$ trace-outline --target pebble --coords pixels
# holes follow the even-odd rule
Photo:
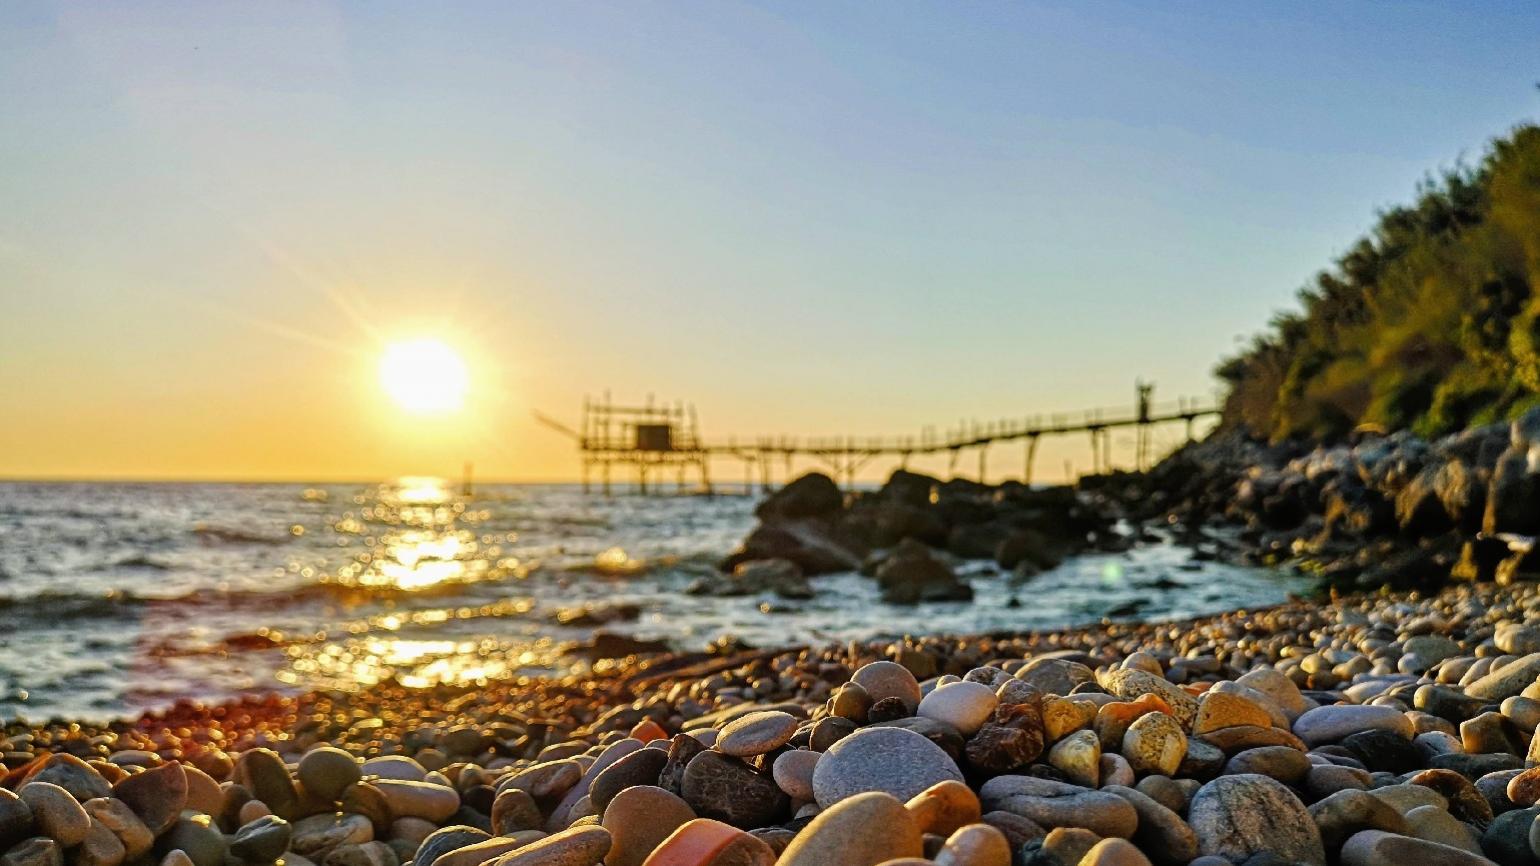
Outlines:
[[[1540,678],[1540,651],[1513,660],[1466,685],[1465,692],[1469,697],[1495,702],[1517,695]]]
[[[92,821],[85,838],[78,848],[73,851],[71,859],[76,866],[118,866],[124,861],[126,853],[125,847],[115,834],[100,822]]]
[[[113,787],[112,796],[128,805],[152,832],[158,835],[171,827],[187,804],[188,794],[188,777],[181,764],[173,761],[125,778]]]
[[[125,849],[124,860],[135,861],[150,851],[154,843],[154,835],[139,817],[122,801],[111,798],[94,798],[81,804],[94,823],[99,823],[115,834]]]
[[[1121,751],[1135,773],[1172,776],[1177,772],[1187,752],[1187,739],[1179,722],[1171,716],[1164,713],[1157,712],[1142,715],[1132,723],[1123,735]]]
[[[507,835],[518,831],[537,829],[543,825],[544,819],[539,807],[533,797],[527,791],[516,788],[510,788],[502,791],[496,795],[490,816],[493,832],[499,835]]]
[[[1307,754],[1287,746],[1264,746],[1238,752],[1226,762],[1223,773],[1227,775],[1245,774],[1249,773],[1264,775],[1288,784],[1295,784],[1305,779],[1314,766]]]
[[[1068,783],[1026,776],[1007,775],[993,778],[984,783],[979,790],[980,803],[985,811],[1002,810],[1022,816],[1045,828],[1072,827],[1084,828],[1102,836],[1128,837],[1136,830],[1138,819],[1136,810],[1128,801],[1114,794],[1089,789]]]
[[[230,852],[249,864],[265,864],[274,862],[287,850],[293,834],[293,828],[288,822],[272,814],[246,824],[237,831],[230,842]]]
[[[0,866],[64,866],[63,851],[59,843],[48,837],[34,837],[25,840],[0,855]]]
[[[1079,684],[1095,682],[1095,673],[1087,665],[1067,659],[1047,658],[1038,658],[1032,660],[1016,672],[1015,676],[1033,686],[1043,693],[1064,696],[1069,695]]]
[[[658,845],[678,828],[697,817],[683,799],[657,786],[637,786],[628,788],[616,795],[605,809],[601,823],[611,834],[613,842],[607,857],[607,866],[640,866]]]
[[[1152,695],[1161,699],[1170,710],[1172,715],[1184,726],[1190,726],[1196,715],[1198,703],[1196,699],[1172,683],[1159,676],[1140,670],[1120,670],[1109,673],[1102,681],[1102,685],[1108,692],[1128,700],[1136,699],[1144,695]]]
[[[1241,695],[1220,691],[1210,690],[1199,702],[1198,708],[1192,727],[1192,733],[1197,735],[1227,727],[1240,725],[1269,726],[1273,724],[1273,716],[1258,703]]]
[[[909,714],[913,714],[921,700],[921,691],[917,678],[906,668],[891,661],[875,661],[862,666],[851,676],[851,681],[862,687],[875,703],[888,698],[896,698],[903,702]]]
[[[940,849],[932,859],[937,866],[1011,866],[1012,852],[1008,839],[998,830],[983,823],[976,823],[958,829],[946,838]]]
[[[0,788],[0,853],[33,834],[34,825],[31,809],[18,795],[8,789]]]
[[[1293,733],[1310,747],[1336,742],[1350,735],[1369,729],[1388,730],[1410,740],[1413,735],[1412,723],[1405,713],[1393,707],[1372,705],[1328,705],[1309,710],[1296,719],[1293,726]]]
[[[703,751],[695,756],[686,767],[681,786],[681,795],[698,816],[717,820],[741,829],[752,829],[774,823],[789,809],[789,798],[770,778],[757,772],[741,760],[715,751]]]
[[[1132,838],[1141,850],[1149,852],[1150,856],[1162,866],[1183,866],[1198,855],[1197,836],[1178,813],[1137,789],[1121,786],[1108,786],[1104,790],[1125,800],[1135,809],[1138,817],[1136,830]]]
[[[413,859],[416,866],[434,866],[439,859],[457,850],[462,850],[488,840],[490,834],[476,828],[463,825],[453,825],[435,830],[422,839],[415,852]],[[369,841],[361,838],[354,841]]]
[[[357,760],[350,754],[334,747],[322,746],[311,750],[302,756],[297,766],[297,776],[306,793],[318,797],[327,802],[339,801],[347,788],[362,778],[362,771]]]
[[[281,757],[271,749],[260,748],[249,750],[241,754],[235,765],[234,781],[245,788],[255,798],[266,804],[273,814],[286,819],[295,817],[299,798],[291,777]]]
[[[363,776],[408,781],[422,781],[426,778],[427,770],[413,758],[402,755],[383,755],[366,760],[360,768]]]
[[[1097,715],[1097,705],[1089,700],[1052,696],[1042,702],[1041,716],[1044,734],[1048,742],[1053,742],[1075,731],[1089,727]]]
[[[916,795],[905,804],[905,808],[922,833],[946,836],[967,825],[979,822],[983,817],[979,797],[965,783],[949,780],[937,784]]]
[[[1151,866],[1151,861],[1139,848],[1123,839],[1103,839],[1095,844],[1080,860],[1078,866]]]
[[[887,793],[871,791],[844,797],[817,815],[797,836],[775,862],[777,866],[871,866],[896,858],[923,856],[924,850],[921,833],[902,802]]]
[[[1083,787],[1098,788],[1102,753],[1100,739],[1093,731],[1078,731],[1062,739],[1050,749],[1047,758],[1049,764],[1062,772],[1067,780]]]
[[[595,808],[602,812],[613,798],[623,790],[632,786],[656,784],[663,769],[667,763],[667,753],[659,749],[643,748],[629,752],[599,772],[594,778],[588,789],[588,794]]]
[[[990,717],[1000,700],[993,689],[980,682],[960,681],[935,688],[920,701],[917,712],[920,716],[950,725],[965,736],[970,736],[978,731]]]
[[[1221,856],[1237,863],[1264,852],[1312,866],[1325,866],[1326,857],[1320,832],[1298,797],[1280,782],[1260,775],[1247,774],[1221,777],[1202,786],[1193,798],[1189,808],[1188,821],[1197,836],[1200,854]]]
[[[425,866],[478,866],[496,859],[502,855],[544,838],[549,835],[539,830],[527,830],[513,833],[507,836],[496,836],[489,838],[483,838],[470,844],[440,853]]]
[[[49,755],[27,772],[20,782],[22,786],[35,782],[47,782],[62,788],[78,801],[82,802],[91,798],[112,796],[110,784],[95,768],[73,755],[56,753]]]
[[[1471,826],[1445,810],[1430,805],[1419,807],[1409,811],[1405,816],[1410,835],[1417,838],[1458,848],[1478,855],[1482,854],[1479,835]]]
[[[814,799],[813,779],[821,754],[808,750],[792,750],[780,754],[773,763],[772,777],[781,790],[795,801],[809,801]]]
[[[91,825],[90,817],[77,799],[63,788],[50,782],[31,781],[21,787],[19,794],[21,799],[29,807],[34,824],[39,834],[56,840],[65,848],[73,847],[83,842]]]
[[[374,835],[372,823],[363,816],[351,814],[322,814],[300,819],[292,824],[291,850],[304,856],[321,855],[341,844],[372,841]]]
[[[180,819],[165,833],[158,837],[155,851],[166,857],[172,850],[180,850],[192,866],[224,866],[228,853],[228,844],[225,836],[215,827],[211,827],[207,821],[195,816]]]
[[[440,823],[452,816],[460,808],[460,796],[452,789],[428,782],[381,779],[370,784],[382,794],[392,817],[416,817]]]
[[[747,714],[729,723],[720,730],[715,748],[726,754],[739,757],[749,757],[767,753],[784,746],[796,731],[800,721],[789,713],[777,711],[765,711]]]
[[[776,852],[764,841],[746,832],[711,819],[697,818],[682,825],[666,838],[644,862],[642,866],[774,866],[777,862]]]
[[[1492,861],[1481,855],[1426,840],[1374,830],[1366,830],[1352,836],[1343,847],[1340,862],[1345,866],[1455,866],[1491,866]]]
[[[1311,805],[1308,810],[1319,831],[1326,852],[1337,852],[1352,835],[1364,830],[1377,830],[1404,835],[1409,830],[1407,819],[1390,804],[1379,798],[1358,790],[1347,790],[1338,792]]]
[[[841,740],[825,752],[817,764],[813,777],[813,788],[817,804],[826,809],[847,798],[866,792],[884,792],[904,802],[941,781],[964,779],[953,759],[938,746],[922,735],[906,729],[893,727],[867,727],[859,730]]]
[[[491,861],[495,866],[598,866],[610,849],[613,841],[609,831],[600,826],[581,826],[571,828],[520,847]]]

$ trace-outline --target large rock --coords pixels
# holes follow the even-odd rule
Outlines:
[[[844,503],[844,496],[835,482],[827,474],[812,472],[795,479],[775,492],[757,507],[755,513],[758,518],[767,522],[777,519],[791,519],[822,516],[840,510]]]
[[[819,518],[807,518],[762,524],[754,529],[737,550],[730,554],[721,564],[722,571],[731,572],[740,564],[756,560],[783,559],[795,563],[807,576],[854,570],[860,568],[862,555],[836,538],[830,521]]]
[[[1293,792],[1277,781],[1261,775],[1243,774],[1221,777],[1202,786],[1194,796],[1189,807],[1188,821],[1197,837],[1200,854],[1221,856],[1238,864],[1255,854],[1268,852],[1286,861],[1325,866],[1326,856],[1319,830],[1303,804]]]
[[[907,540],[900,544],[877,570],[876,579],[884,601],[900,604],[912,604],[924,601],[972,600],[973,592],[970,586],[958,578],[951,568],[934,557],[924,545]]]
[[[796,563],[785,558],[751,560],[738,563],[729,574],[701,577],[686,589],[689,594],[728,597],[773,593],[783,598],[794,599],[805,599],[813,597],[813,589]]]
[[[1438,468],[1430,465],[1412,479],[1396,496],[1395,505],[1397,520],[1403,532],[1414,537],[1430,537],[1444,532],[1451,528],[1452,521],[1437,491]]]
[[[1540,531],[1540,484],[1530,471],[1528,446],[1514,446],[1502,454],[1495,467],[1488,492],[1482,524],[1483,533],[1491,534],[1502,532],[1532,535]]]

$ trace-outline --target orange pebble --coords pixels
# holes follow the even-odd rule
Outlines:
[[[978,822],[981,817],[981,806],[978,796],[964,783],[954,780],[946,780],[930,787],[916,795],[905,804],[906,809],[922,832],[946,836],[966,825]]]
[[[766,843],[751,835],[721,822],[709,819],[698,818],[683,824],[654,849],[642,866],[713,866],[730,863],[734,866],[773,866],[777,856]]]
[[[645,742],[668,738],[668,734],[662,727],[652,720],[648,719],[638,723],[630,730],[629,737]]]

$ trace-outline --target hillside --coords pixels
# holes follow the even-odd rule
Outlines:
[[[1299,292],[1300,310],[1279,313],[1242,353],[1220,364],[1215,373],[1229,386],[1224,423],[1270,439],[1334,439],[1364,424],[1430,437],[1513,416],[1540,403],[1540,299],[1533,290],[1540,282],[1540,126],[1525,125],[1493,143],[1478,165],[1457,168],[1422,184],[1415,203],[1382,212],[1373,230]]]

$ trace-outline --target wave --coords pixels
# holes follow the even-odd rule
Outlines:
[[[49,590],[22,597],[0,596],[0,616],[20,618],[18,625],[30,622],[51,627],[61,621],[120,617],[130,615],[149,600],[135,594],[122,592],[89,594]]]
[[[293,536],[270,536],[242,529],[199,523],[190,531],[201,540],[210,543],[276,545],[285,543]]]
[[[124,557],[113,562],[113,566],[125,568],[142,568],[163,571],[172,570],[175,566],[163,560],[159,560],[143,553],[139,553]]]

